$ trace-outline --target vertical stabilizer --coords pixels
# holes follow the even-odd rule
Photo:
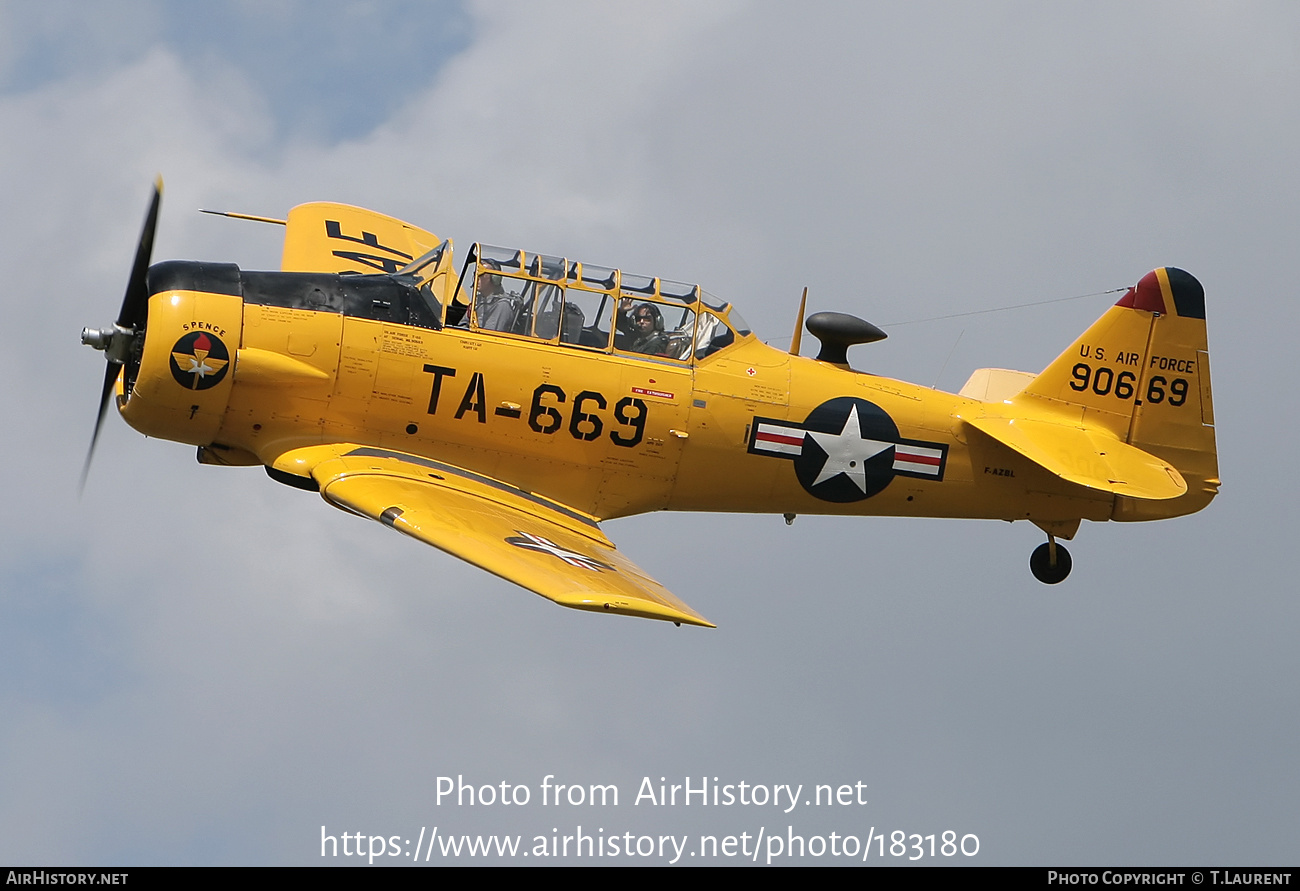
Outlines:
[[[1147,274],[1015,398],[1016,404],[1043,409],[1057,418],[1089,429],[1100,430],[1169,462],[1183,475],[1189,491],[1177,499],[1155,502],[1117,496],[1113,520],[1140,520],[1191,513],[1207,505],[1219,486],[1203,289],[1195,277],[1178,268],[1164,267]]]

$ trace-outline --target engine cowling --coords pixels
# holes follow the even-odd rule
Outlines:
[[[243,313],[240,272],[236,265],[166,262],[150,268],[148,314],[143,349],[137,362],[128,362],[119,381],[119,406],[122,416],[133,428],[146,435],[196,445],[209,445],[219,429],[231,395],[236,354],[240,342]]]

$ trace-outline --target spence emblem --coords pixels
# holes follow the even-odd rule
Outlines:
[[[192,390],[203,390],[216,386],[224,377],[229,369],[230,359],[227,348],[219,338],[212,334],[201,332],[191,332],[177,341],[172,350],[170,366],[173,377],[181,385]]]
[[[899,436],[897,426],[883,409],[871,402],[855,397],[838,397],[821,404],[810,413],[802,424],[763,418],[755,418],[748,452],[793,460],[796,477],[804,489],[821,500],[839,503],[858,501],[879,493],[898,475],[942,481],[948,446],[944,444],[904,439]]]

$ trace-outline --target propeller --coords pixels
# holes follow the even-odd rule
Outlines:
[[[94,430],[81,476],[80,489],[84,488],[99,435],[121,367],[129,361],[138,336],[142,334],[147,320],[148,298],[147,276],[152,252],[163,185],[161,177],[156,180],[123,301],[116,322],[112,327],[101,329],[84,328],[82,334],[82,343],[105,352],[107,362]]]

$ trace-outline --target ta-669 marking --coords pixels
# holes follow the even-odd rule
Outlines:
[[[528,427],[538,434],[553,435],[566,426],[562,407],[567,404],[568,398],[564,388],[553,384],[541,384],[535,388],[527,419]],[[568,431],[575,440],[591,441],[600,437],[605,429],[605,421],[597,411],[607,409],[609,401],[605,395],[592,390],[583,390],[574,398],[567,426]],[[643,442],[649,406],[641,399],[629,396],[618,400],[613,409],[614,423],[625,430],[611,429],[608,438],[617,446],[631,448]],[[454,415],[458,420],[471,413],[479,423],[487,423],[485,381],[482,373],[474,372]],[[433,375],[427,413],[434,416],[437,412],[444,379],[457,377],[455,368],[425,363],[422,370]],[[497,416],[519,419],[523,413],[517,409],[499,407],[493,412]]]

